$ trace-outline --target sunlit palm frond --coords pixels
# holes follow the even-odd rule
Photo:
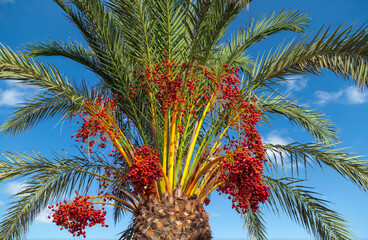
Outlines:
[[[308,187],[300,185],[301,180],[297,181],[289,178],[275,179],[269,177],[265,177],[264,181],[271,187],[269,200],[266,202],[276,214],[278,213],[280,208],[293,220],[306,229],[307,232],[314,235],[315,239],[334,240],[346,240],[355,238],[346,220],[341,217],[340,214],[328,208],[327,205],[328,201],[322,199],[316,196],[319,195]]]
[[[114,17],[100,1],[92,0],[94,1],[75,0],[69,3],[62,0],[54,0],[65,12],[70,19],[78,28],[91,49],[98,60],[99,65],[104,69],[104,73],[101,77],[106,77],[102,79],[108,83],[114,79],[119,79],[120,75],[119,68],[124,65],[122,61],[126,59],[126,54],[123,54],[125,46],[122,39],[122,32],[120,31],[119,24]],[[104,76],[108,73],[108,77]]]
[[[96,165],[93,165],[84,159],[75,157],[67,158],[54,153],[53,160],[49,160],[44,156],[38,153],[34,153],[33,156],[25,154],[14,154],[8,153],[3,155],[9,161],[0,161],[0,182],[11,179],[23,178],[28,177],[23,190],[14,196],[16,199],[11,205],[3,219],[0,225],[0,239],[22,239],[28,229],[29,225],[46,206],[52,201],[62,200],[76,190],[85,192],[85,186],[89,185],[98,174],[90,171],[96,169]]]
[[[260,107],[266,111],[266,116],[269,113],[282,116],[286,118],[295,124],[300,126],[310,133],[316,140],[318,142],[327,143],[336,143],[338,140],[338,134],[334,124],[323,114],[302,104],[298,104],[297,100],[293,98],[289,100],[288,96],[284,96],[280,94],[271,94],[268,96],[263,97],[265,98],[260,97]],[[268,116],[272,118],[272,115]]]
[[[151,34],[155,36],[154,47],[156,56],[161,58],[165,58],[167,53],[169,58],[182,61],[184,56],[184,52],[186,48],[185,41],[187,33],[185,26],[183,23],[186,15],[186,11],[184,7],[180,2],[173,0],[164,0],[162,1],[151,1],[150,14],[151,21],[154,23],[153,29]],[[165,50],[166,54],[162,51]]]
[[[141,62],[144,65],[150,66],[155,59],[153,59],[155,41],[157,41],[156,37],[152,34],[154,30],[154,21],[150,21],[151,14],[151,7],[152,1],[130,1],[110,0],[107,4],[108,7],[120,22],[120,26],[119,31],[121,31],[124,44],[127,48],[127,52],[137,60]]]
[[[33,98],[29,101],[20,105],[17,109],[3,125],[1,125],[0,130],[4,133],[17,134],[28,130],[42,121],[49,119],[55,116],[61,117],[61,120],[69,118],[76,112],[80,112],[83,107],[83,100],[74,102],[68,98],[49,96],[45,96],[41,94]]]
[[[306,27],[310,20],[306,15],[295,10],[293,11],[283,11],[279,13],[273,13],[270,15],[265,15],[256,20],[252,19],[249,23],[247,27],[240,28],[232,37],[227,44],[220,45],[220,49],[216,55],[221,59],[220,63],[221,62],[229,64],[235,60],[236,62],[240,58],[249,47],[258,42],[270,36],[278,33],[282,31],[304,32]]]
[[[244,221],[244,226],[246,229],[248,233],[248,238],[251,240],[255,239],[258,240],[265,240],[267,239],[267,235],[265,222],[263,218],[263,214],[260,209],[255,212],[248,208],[248,212],[242,216]]]
[[[32,44],[27,44],[25,48],[25,53],[27,57],[47,56],[60,56],[68,58],[83,65],[85,67],[89,69],[93,72],[105,79],[111,78],[110,73],[106,72],[106,71],[100,61],[97,57],[94,51],[85,48],[82,44],[75,41],[70,40],[65,42],[63,41],[48,40],[47,42],[43,42]]]
[[[28,85],[36,86],[41,93],[28,102],[23,105],[10,119],[10,120],[1,127],[5,132],[16,134],[28,129],[43,119],[47,119],[56,115],[60,115],[63,117],[70,117],[74,110],[81,109],[84,102],[90,98],[86,85],[82,83],[79,87],[69,82],[67,78],[63,78],[57,69],[52,66],[47,67],[39,62],[29,60],[20,53],[19,54],[1,45],[0,48],[0,78],[5,79],[15,80]]]
[[[282,47],[282,45],[272,53],[270,52],[266,58],[260,60],[255,64],[254,73],[251,81],[254,82],[253,88],[257,88],[261,85],[266,85],[273,84],[277,81],[291,75],[310,74],[322,75],[322,70],[326,69],[331,71],[338,76],[348,80],[353,80],[358,86],[362,87],[367,84],[368,72],[368,39],[366,35],[366,26],[362,25],[359,29],[355,29],[351,26],[345,29],[341,26],[333,31],[329,28],[326,30],[322,29],[313,37],[308,35],[300,39],[295,40],[286,46]]]
[[[3,45],[0,45],[0,78],[5,79],[13,80],[17,80],[25,84],[34,86],[39,87],[43,90],[52,91],[56,93],[61,93],[69,95],[72,97],[80,98],[75,93],[75,91],[71,83],[67,79],[62,77],[57,68],[50,66],[48,68],[40,62],[36,61],[32,61],[28,59],[21,53],[17,53],[8,48]]]
[[[188,48],[188,61],[191,62],[196,59],[201,61],[203,63],[210,58],[209,57],[213,52],[213,50],[223,37],[229,25],[244,8],[246,4],[240,2],[221,0],[213,1],[201,0],[192,2],[188,0],[188,10],[187,17],[184,22],[189,35],[189,39],[186,39]]]
[[[344,152],[343,149],[338,149],[334,148],[330,145],[316,144],[310,143],[308,144],[294,143],[292,144],[284,145],[268,144],[265,146],[272,155],[273,153],[281,162],[283,168],[291,167],[290,170],[301,168],[306,170],[307,166],[312,165],[313,162],[322,168],[326,165],[337,172],[345,178],[352,182],[364,191],[368,191],[368,160],[359,160],[360,156],[356,156],[348,152]],[[274,159],[271,154],[270,159],[273,164],[277,164],[278,161],[274,162],[275,158]]]

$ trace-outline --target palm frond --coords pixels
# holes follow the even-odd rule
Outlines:
[[[54,154],[54,160],[50,161],[43,155],[36,153],[32,156],[25,154],[16,154],[8,153],[3,155],[9,161],[0,161],[0,182],[10,179],[29,177],[24,189],[13,197],[17,198],[11,205],[0,224],[0,239],[22,239],[28,229],[30,223],[34,220],[38,213],[42,210],[52,201],[56,201],[70,195],[75,190],[80,190],[85,193],[85,186],[89,185],[98,174],[94,174],[89,171],[97,167],[90,164],[83,159],[77,158],[68,159],[58,154]]]
[[[217,57],[220,58],[222,63],[226,63],[231,64],[234,60],[239,62],[239,59],[249,47],[258,42],[270,36],[283,31],[304,32],[306,27],[310,20],[306,15],[298,11],[295,10],[291,11],[283,11],[279,13],[273,13],[267,16],[265,14],[255,21],[254,19],[251,20],[247,27],[241,28],[231,37],[230,41],[225,44],[220,45],[219,50],[216,54]]]
[[[350,227],[347,225],[347,221],[342,218],[340,214],[328,208],[327,205],[328,201],[322,199],[316,196],[318,194],[309,187],[299,185],[300,181],[294,181],[290,178],[276,179],[265,177],[264,182],[271,187],[269,191],[270,195],[269,199],[267,203],[274,212],[278,214],[278,209],[280,208],[293,220],[306,229],[307,232],[314,235],[315,239],[327,240],[338,239],[344,240],[356,238],[351,233]]]
[[[266,85],[273,84],[279,80],[291,75],[309,74],[322,75],[322,70],[326,69],[331,71],[338,76],[346,80],[353,80],[358,86],[362,87],[367,84],[368,70],[368,37],[366,33],[366,26],[362,25],[359,29],[355,29],[351,26],[345,29],[341,26],[332,32],[330,27],[325,30],[322,28],[313,38],[308,35],[300,39],[295,40],[286,46],[282,48],[282,44],[275,52],[271,51],[265,59],[261,59],[255,64],[258,68],[254,68],[254,72],[251,80],[254,84],[253,89]]]
[[[112,78],[105,70],[103,65],[96,55],[94,51],[85,48],[82,44],[75,41],[69,40],[65,42],[63,41],[48,40],[47,42],[41,42],[33,44],[27,44],[24,49],[26,57],[49,56],[60,56],[68,58],[83,65],[90,70],[105,79]]]
[[[261,96],[259,97],[260,101],[259,105],[262,109],[266,110],[266,115],[269,113],[282,116],[286,118],[296,125],[300,126],[310,133],[316,140],[317,142],[328,143],[338,143],[338,134],[333,123],[323,114],[316,111],[302,104],[298,104],[296,99],[289,99],[288,97],[281,94],[270,94],[264,98]]]
[[[155,15],[151,11],[152,1],[130,1],[110,0],[107,4],[108,7],[115,16],[116,16],[120,23],[120,29],[124,43],[130,55],[134,57],[136,61],[140,61],[142,64],[151,65],[153,61],[152,56],[153,58],[154,51],[153,47],[156,41],[155,36],[152,35],[152,31],[154,30],[154,19],[150,20],[151,14]]]
[[[119,23],[108,9],[104,6],[102,2],[94,0],[89,1],[79,0],[74,0],[70,3],[63,0],[54,0],[64,11],[70,19],[77,27],[81,32],[84,38],[98,60],[99,64],[104,70],[103,80],[108,82],[114,79],[120,79],[119,67],[124,66],[123,61],[127,55],[124,52],[125,45],[122,39],[122,33],[120,29]]]
[[[163,50],[165,50],[169,58],[177,60],[175,61],[183,60],[184,50],[186,49],[185,40],[187,34],[185,26],[183,23],[185,16],[186,12],[184,6],[178,2],[174,0],[164,0],[162,1],[152,1],[150,9],[150,19],[154,24],[152,32],[152,37],[153,35],[155,40],[154,43],[155,55],[161,59],[166,57]]]
[[[57,69],[52,66],[47,67],[41,63],[36,61],[32,61],[26,58],[23,54],[15,52],[0,45],[0,79],[5,79],[16,80],[21,83],[38,87],[42,93],[33,98],[30,102],[24,104],[18,111],[14,113],[9,121],[2,125],[2,130],[13,134],[19,133],[28,129],[35,124],[43,120],[54,116],[58,114],[68,118],[76,109],[80,109],[83,105],[84,101],[90,99],[87,87],[83,82],[80,86],[72,85],[67,78],[63,78]]]
[[[267,238],[266,227],[265,222],[262,216],[263,214],[259,208],[255,213],[252,209],[249,208],[247,213],[242,216],[244,221],[244,227],[246,227],[248,234],[248,238],[251,240],[255,239],[258,240],[266,240]]]
[[[49,66],[49,69],[43,64],[37,61],[32,61],[28,59],[21,53],[17,53],[8,48],[1,44],[0,47],[0,78],[2,79],[17,80],[28,85],[31,85],[39,87],[43,90],[53,91],[55,92],[68,94],[75,97],[75,91],[72,85],[66,78],[64,79],[56,68],[52,66]]]
[[[215,47],[223,37],[228,27],[238,14],[243,10],[247,3],[252,1],[234,1],[220,0],[212,1],[204,0],[194,1],[195,2],[188,1],[187,11],[187,17],[184,22],[190,39],[186,39],[188,48],[188,61],[192,62],[197,59],[203,62],[207,60]]]
[[[0,127],[0,131],[4,133],[9,133],[14,135],[28,130],[42,121],[47,120],[55,116],[60,116],[62,119],[71,118],[73,113],[81,111],[83,104],[80,102],[74,102],[67,98],[63,97],[46,96],[41,93],[27,102],[22,104]]]
[[[300,165],[306,170],[307,166],[314,162],[323,169],[324,164],[336,171],[345,178],[352,182],[364,191],[368,191],[368,160],[357,160],[361,156],[356,156],[350,153],[341,151],[345,149],[336,149],[328,145],[309,143],[304,144],[298,143],[291,143],[293,144],[285,145],[268,144],[264,146],[273,154],[278,157],[282,163],[283,169],[290,164],[292,168],[289,170],[298,169]],[[274,161],[274,157],[269,160]],[[276,164],[278,163],[272,162]]]
[[[119,236],[121,234],[120,238],[118,239],[121,240],[133,240],[134,234],[135,230],[134,232],[134,226],[132,222],[128,227],[127,229],[120,233],[119,232]]]

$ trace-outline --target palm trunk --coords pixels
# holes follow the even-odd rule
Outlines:
[[[177,188],[173,194],[164,194],[160,201],[157,197],[153,197],[146,201],[140,204],[134,215],[134,228],[135,232],[134,239],[139,240],[191,240],[207,240],[211,239],[211,233],[208,216],[201,203],[197,203],[196,198],[188,198],[186,195],[182,193],[180,188]]]

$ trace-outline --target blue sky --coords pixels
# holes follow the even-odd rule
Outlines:
[[[354,87],[337,78],[333,74],[326,72],[324,77],[302,76],[281,88],[292,91],[293,96],[302,98],[298,102],[306,104],[328,115],[335,124],[340,132],[341,147],[350,147],[350,151],[354,152],[360,155],[368,154],[368,130],[365,125],[368,114],[368,92],[357,92]],[[68,38],[81,40],[79,33],[51,0],[0,0],[0,42],[9,46],[14,49],[30,42],[43,41],[49,38],[66,40]],[[278,12],[284,9],[298,9],[312,17],[310,31],[317,31],[323,24],[336,26],[342,23],[346,25],[354,24],[358,26],[368,20],[366,13],[368,9],[368,1],[362,0],[352,0],[348,1],[338,0],[311,0],[307,1],[297,0],[255,0],[250,6],[249,12],[244,13],[235,21],[229,30],[233,30],[242,25],[251,17],[257,17],[262,14],[274,11]],[[359,239],[368,239],[368,230],[366,226],[368,221],[368,196],[336,173],[326,168],[324,173],[316,168],[308,172],[309,186],[313,186],[327,200],[333,202],[330,206],[344,215],[346,219],[350,221],[352,227]],[[73,131],[68,124],[58,124],[58,118],[41,124],[24,134],[18,136],[0,135],[0,152],[9,151],[15,151],[24,152],[36,149],[49,156],[50,150],[73,149],[70,137]],[[231,204],[228,200],[214,195],[208,210],[210,214],[210,222],[215,239],[246,239],[246,234],[242,227],[241,219],[231,208]],[[261,131],[264,141],[282,144],[298,141],[303,142],[311,141],[311,137],[287,121],[277,118],[270,127],[264,125]],[[0,123],[3,123],[19,102],[35,93],[36,89],[18,85],[8,81],[0,81]],[[301,227],[290,221],[285,215],[276,216],[266,211],[265,218],[270,239],[312,239]],[[47,213],[42,213],[31,226],[27,239],[72,239],[67,232],[61,231],[55,226],[47,221]],[[76,80],[83,79],[94,81],[95,77],[85,69],[78,65],[67,60],[53,57],[39,59],[53,62],[65,74],[70,78]],[[119,233],[129,221],[128,217],[115,226],[110,218],[108,222],[111,227],[102,229],[98,227],[91,228],[87,233],[87,239],[114,239],[115,234]],[[6,204],[11,201],[10,195],[16,193],[23,183],[19,180],[14,182],[0,183],[0,217],[4,214],[7,208]],[[297,36],[290,33],[285,33],[269,39],[253,47],[249,53],[256,56],[259,51],[267,50],[286,39],[290,40]]]

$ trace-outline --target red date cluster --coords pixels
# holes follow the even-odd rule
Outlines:
[[[219,87],[220,91],[220,95],[218,98],[222,104],[223,107],[228,107],[226,108],[233,107],[237,103],[241,95],[240,90],[238,86],[240,84],[240,80],[238,79],[239,75],[238,76],[237,70],[240,68],[236,67],[229,67],[228,64],[223,65],[223,66],[225,73],[221,75],[221,82],[216,84]]]
[[[158,85],[159,90],[155,95],[156,99],[160,102],[162,112],[165,112],[171,105],[172,107],[173,102],[182,102],[184,99],[180,95],[182,89],[183,77],[182,79],[183,73],[189,68],[184,64],[182,64],[175,62],[171,59],[172,60],[166,60],[162,62],[162,64],[156,66],[154,70],[147,69],[147,74],[149,78],[148,80]],[[178,67],[180,69],[178,72]]]
[[[161,106],[161,111],[165,113],[169,107],[172,107],[174,102],[183,102],[184,100],[181,94],[183,88],[184,76],[187,73],[189,66],[181,62],[177,62],[172,59],[162,59],[162,61],[156,64],[152,69],[148,68],[146,69],[145,73],[141,73],[135,76],[137,77],[139,76],[142,82],[141,82],[147,89],[147,94],[150,89],[152,83],[156,85],[157,89],[155,92],[155,96]]]
[[[115,138],[119,139],[120,137],[114,124],[113,112],[116,110],[115,103],[118,99],[117,95],[115,101],[113,100],[109,98],[105,98],[97,97],[95,102],[87,101],[84,106],[84,111],[78,114],[82,119],[82,125],[75,135],[76,139],[74,140],[77,142],[88,143],[88,151],[93,154],[92,148],[95,146],[96,142],[100,142],[97,146],[101,148],[105,148],[110,138]],[[111,150],[113,151],[108,155],[110,156],[114,155],[115,150]],[[96,136],[100,136],[98,140],[95,139]],[[82,144],[81,149],[85,148]],[[77,123],[81,123],[78,120]],[[74,136],[72,134],[72,139]]]
[[[220,163],[222,173],[220,178],[225,184],[220,186],[217,190],[221,193],[230,194],[229,198],[230,200],[232,197],[233,207],[238,212],[246,213],[249,206],[254,212],[259,208],[257,204],[266,202],[269,195],[268,190],[269,188],[263,184],[262,180],[263,168],[263,162],[266,161],[264,148],[259,133],[255,127],[261,114],[254,106],[246,101],[241,104],[239,111],[242,111],[240,127],[239,131],[243,133],[240,141],[236,140],[231,140],[223,147],[231,157]]]
[[[201,67],[195,67],[189,64],[186,64],[180,61],[175,61],[172,59],[162,59],[162,61],[156,64],[152,69],[148,68],[142,73],[137,74],[136,77],[139,77],[143,86],[147,89],[147,92],[152,91],[155,97],[160,104],[160,108],[163,113],[166,113],[168,109],[182,103],[180,111],[181,115],[185,117],[188,114],[192,114],[194,118],[197,118],[197,113],[199,108],[205,105],[205,101],[209,98],[208,94],[209,88],[204,85],[199,86],[200,82],[202,85],[204,79],[213,79],[212,75]],[[202,72],[195,72],[199,69]],[[134,92],[133,87],[130,92]]]
[[[164,175],[163,174],[159,166],[158,167],[159,161],[159,154],[158,152],[143,144],[140,148],[136,148],[134,155],[134,163],[130,167],[127,174],[127,179],[129,179],[134,187],[133,193],[137,194],[142,193],[148,200],[151,194],[157,195],[154,187],[154,182]]]
[[[233,207],[238,212],[246,213],[249,205],[253,211],[257,211],[259,202],[264,203],[268,197],[268,189],[262,182],[262,161],[254,157],[251,157],[247,149],[243,148],[234,152],[231,161],[226,161],[222,163],[222,168],[227,172],[222,174],[220,180],[227,183],[217,188],[220,192],[231,195],[230,200],[232,197]]]
[[[77,195],[73,202],[69,202],[65,201],[48,207],[54,212],[52,216],[54,221],[58,226],[63,226],[59,229],[63,230],[63,228],[68,229],[69,232],[73,234],[73,236],[80,236],[82,235],[85,239],[86,235],[85,230],[86,226],[91,227],[97,224],[102,224],[102,227],[108,227],[108,225],[105,225],[105,219],[106,211],[96,210],[93,204],[90,200],[90,197],[88,196],[83,197],[77,193],[76,191]]]

